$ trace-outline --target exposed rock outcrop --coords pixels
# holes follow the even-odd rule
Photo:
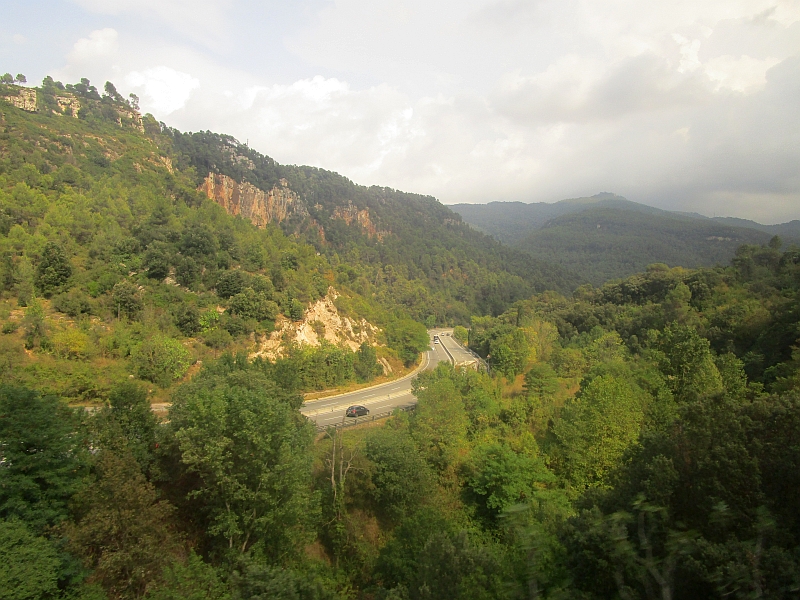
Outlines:
[[[17,94],[11,93],[2,97],[16,107],[29,112],[35,112],[38,110],[37,97],[37,93],[35,89],[31,89],[19,87],[15,90]]]
[[[337,207],[334,211],[332,217],[342,219],[349,226],[354,223],[358,224],[367,235],[371,238],[375,237],[381,241],[391,232],[378,229],[371,218],[368,207],[359,211],[358,207],[349,202],[347,207]]]
[[[285,342],[294,342],[301,345],[319,346],[323,340],[335,345],[344,344],[355,352],[363,342],[373,343],[380,330],[364,319],[357,321],[341,315],[333,302],[339,295],[333,288],[329,288],[328,294],[322,299],[312,304],[307,308],[301,321],[293,322],[283,317],[279,317],[274,331],[260,344],[258,351],[252,354],[251,358],[259,356],[273,360],[281,355]]]
[[[294,215],[305,217],[309,214],[305,205],[297,194],[288,187],[288,182],[282,178],[279,185],[266,192],[247,182],[238,183],[230,177],[222,174],[210,173],[198,190],[203,192],[211,199],[224,208],[229,214],[242,216],[261,229],[270,223],[280,223]]]
[[[62,96],[60,95],[55,97],[60,113],[55,114],[63,114],[72,116],[78,119],[78,114],[81,108],[80,100],[76,97],[72,96]]]

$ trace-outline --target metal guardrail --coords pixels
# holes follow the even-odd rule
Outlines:
[[[376,421],[393,416],[396,410],[407,412],[416,410],[416,404],[409,405],[401,406],[396,407],[390,411],[386,411],[381,413],[372,414],[362,417],[349,418],[344,417],[342,422],[325,425],[316,425],[317,432],[323,432],[330,428],[338,429]]]

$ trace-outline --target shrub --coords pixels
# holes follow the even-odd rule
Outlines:
[[[51,341],[54,353],[60,358],[80,359],[87,357],[89,346],[89,337],[84,333],[79,330],[73,328],[69,328],[53,335]]]
[[[82,314],[92,314],[92,305],[89,296],[80,290],[73,289],[69,291],[58,295],[53,298],[53,307],[60,312],[64,313],[74,318]]]
[[[190,366],[190,355],[187,349],[177,340],[161,335],[155,335],[144,341],[134,352],[131,359],[132,364],[137,375],[141,378],[155,383],[163,387],[167,387],[175,380],[183,376]]]

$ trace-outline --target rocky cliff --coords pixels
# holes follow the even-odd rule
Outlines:
[[[266,192],[247,182],[238,183],[230,177],[222,174],[209,173],[199,189],[221,206],[230,214],[239,215],[253,223],[255,226],[263,228],[269,223],[280,223],[294,215],[308,217],[308,211],[299,196],[289,188],[285,179],[281,179],[279,185]]]
[[[337,207],[332,214],[332,218],[338,218],[343,220],[349,226],[355,223],[371,238],[375,237],[381,241],[391,232],[378,229],[372,220],[368,209],[363,209],[359,210],[358,207],[349,202],[347,207]]]
[[[37,99],[37,94],[35,89],[30,89],[21,87],[17,87],[16,94],[12,92],[1,97],[16,107],[29,112],[35,112],[38,110]]]
[[[278,317],[275,331],[260,341],[257,351],[251,354],[251,358],[259,356],[273,360],[282,355],[286,342],[292,342],[302,345],[319,346],[324,340],[334,345],[345,345],[355,352],[364,341],[375,345],[379,329],[364,319],[355,320],[340,314],[334,303],[339,294],[331,287],[325,297],[308,306],[301,321],[293,322],[283,317]]]

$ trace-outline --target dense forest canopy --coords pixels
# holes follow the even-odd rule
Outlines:
[[[599,285],[544,292],[518,272],[502,271],[489,289],[520,284],[479,311],[479,296],[463,297],[458,313],[423,313],[424,301],[447,307],[458,289],[432,261],[429,272],[415,263],[414,251],[444,249],[468,268],[471,287],[496,269],[506,250],[467,229],[432,218],[448,215],[431,199],[355,186],[329,172],[279,165],[249,153],[254,168],[233,176],[269,187],[277,175],[319,201],[318,220],[343,197],[370,209],[399,244],[417,232],[446,239],[384,256],[384,245],[356,230],[342,229],[337,242],[318,246],[299,222],[257,228],[196,192],[203,168],[224,169],[216,144],[236,142],[213,134],[180,135],[145,117],[139,129],[131,103],[82,81],[71,88],[47,80],[38,93],[50,111],[31,114],[0,101],[0,287],[0,597],[12,599],[288,600],[619,599],[797,598],[800,581],[800,249],[774,237],[767,243],[740,246],[729,266],[695,269],[652,264],[636,275]],[[413,380],[417,407],[366,427],[318,433],[300,412],[302,391],[375,378],[378,355],[411,363],[428,342],[422,323],[459,324],[452,333],[485,359],[490,372],[456,369],[445,363]],[[387,346],[293,346],[278,359],[248,356],[252,341],[327,293],[331,283],[339,289],[341,311],[378,323]],[[397,282],[429,294],[415,303],[398,294]],[[170,404],[165,419],[150,410],[156,396]],[[77,119],[67,114],[65,98],[81,100]],[[94,411],[69,406],[91,400]]]

